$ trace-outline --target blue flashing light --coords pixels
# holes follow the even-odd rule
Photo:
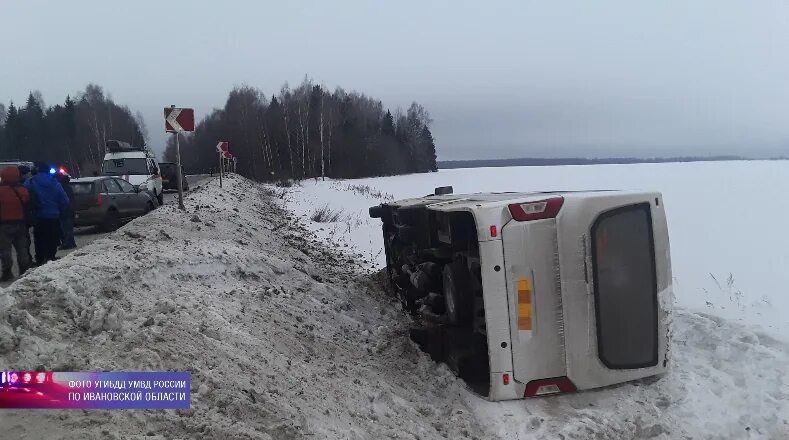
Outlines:
[[[49,171],[49,173],[53,175],[57,173],[57,172],[56,168],[52,167],[51,167]]]

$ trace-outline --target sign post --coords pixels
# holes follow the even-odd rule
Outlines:
[[[180,210],[185,210],[185,206],[183,202],[183,186],[182,182],[183,176],[182,177],[181,159],[179,141],[179,132],[174,132],[175,137],[176,151],[177,175],[178,183],[177,181],[178,195],[178,206]]]
[[[190,108],[176,108],[174,105],[168,108],[164,108],[165,124],[166,132],[175,134],[177,178],[178,192],[178,208],[185,211],[183,200],[183,177],[179,141],[179,133],[184,132],[190,132],[194,131],[194,111]]]
[[[222,187],[223,169],[223,158],[225,154],[229,151],[229,143],[225,141],[221,141],[216,145],[216,149],[218,153],[219,164],[220,180],[220,188]]]

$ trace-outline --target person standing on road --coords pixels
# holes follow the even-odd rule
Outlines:
[[[64,250],[76,248],[76,244],[74,234],[74,212],[72,204],[73,202],[73,191],[69,183],[71,178],[66,174],[58,174],[57,179],[64,190],[69,200],[69,204],[67,208],[61,212],[60,218],[61,236],[60,250]]]
[[[36,164],[37,172],[24,183],[32,195],[34,203],[34,242],[36,265],[41,265],[55,259],[60,239],[60,214],[69,207],[69,200],[64,190],[52,174],[48,173],[49,168],[43,163]]]
[[[0,215],[0,264],[2,268],[2,275],[0,281],[9,281],[13,279],[12,267],[13,265],[12,246],[16,253],[20,277],[30,267],[31,261],[29,248],[30,244],[29,235],[30,209],[30,195],[27,189],[20,185],[20,172],[16,166],[9,166],[0,171]]]

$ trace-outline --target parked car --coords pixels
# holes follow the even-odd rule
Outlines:
[[[135,148],[128,143],[116,140],[108,140],[105,145],[107,150],[102,166],[102,175],[119,177],[144,191],[152,193],[157,199],[159,205],[163,204],[163,195],[162,180],[157,160],[151,151],[145,147]]]
[[[9,166],[15,166],[21,169],[27,170],[28,171],[20,176],[23,180],[30,177],[32,171],[34,167],[34,163],[29,161],[25,161],[12,159],[10,160],[6,160],[0,161],[0,170]]]
[[[178,190],[177,180],[178,181],[177,165],[172,162],[159,162],[159,165],[161,173],[163,189],[166,190]],[[182,186],[184,191],[189,190],[189,184],[182,166]]]
[[[660,192],[608,191],[454,194],[447,186],[426,197],[389,202],[370,208],[370,217],[382,219],[389,282],[407,309],[421,317],[422,326],[411,330],[412,338],[438,360],[446,363],[476,391],[494,401],[539,396],[595,388],[665,373],[669,363],[672,284],[667,221]]]
[[[109,231],[116,229],[121,223],[143,215],[151,211],[157,206],[158,202],[152,193],[141,189],[120,178],[108,176],[100,176],[96,177],[87,177],[70,180],[70,184],[73,194],[72,205],[75,213],[74,226],[99,226],[103,229]]]

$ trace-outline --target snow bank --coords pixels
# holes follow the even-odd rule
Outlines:
[[[378,267],[384,266],[379,220],[368,218],[367,208],[381,201],[421,196],[432,192],[435,187],[452,185],[456,193],[508,191],[611,189],[660,190],[664,196],[671,240],[674,281],[678,304],[695,311],[715,314],[744,323],[758,325],[789,340],[789,296],[784,292],[789,284],[789,228],[785,227],[789,214],[789,161],[740,161],[683,163],[578,166],[489,168],[441,170],[436,173],[341,181],[307,181],[289,191],[286,197],[290,209],[306,220],[315,207],[328,203],[344,212],[344,219],[334,223],[312,223],[307,226],[321,237],[346,244]]]
[[[784,378],[789,349],[785,343],[718,318],[682,311],[676,317],[672,372],[662,378],[566,396],[493,404],[474,395],[443,366],[438,366],[412,344],[407,336],[408,320],[365,274],[364,257],[354,257],[322,244],[301,226],[300,220],[278,206],[279,192],[232,176],[222,192],[213,181],[187,195],[188,213],[166,206],[60,260],[35,270],[0,293],[0,363],[4,368],[103,371],[187,370],[192,372],[192,410],[155,411],[5,411],[0,414],[2,438],[124,439],[129,438],[379,439],[598,438],[786,438],[789,434],[789,390]]]
[[[228,178],[222,192],[213,181],[187,196],[187,214],[168,205],[60,260],[32,271],[0,294],[0,364],[5,368],[98,371],[186,370],[192,372],[192,409],[187,411],[4,411],[0,419],[2,438],[42,438],[54,435],[65,438],[123,438],[149,435],[153,438],[390,438],[485,437],[464,399],[465,390],[445,368],[437,368],[408,341],[400,312],[354,268],[355,261],[317,245],[260,187],[240,178]]]

